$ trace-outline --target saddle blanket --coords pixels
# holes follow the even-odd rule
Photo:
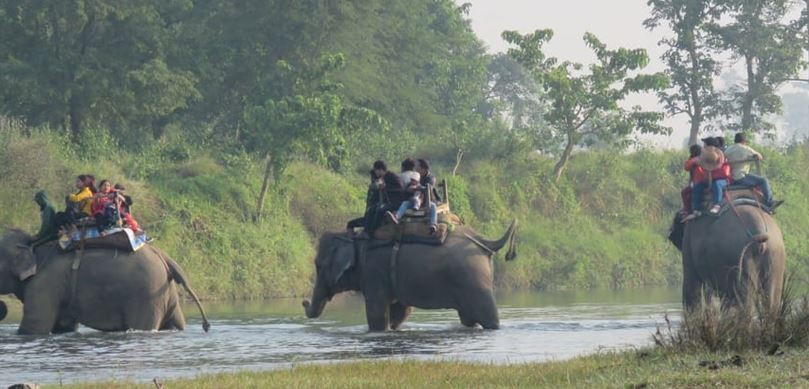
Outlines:
[[[84,240],[83,248],[115,248],[127,251],[135,252],[144,247],[149,239],[145,234],[136,235],[130,228],[115,228],[106,230],[103,235],[99,232],[97,228],[88,228],[83,231],[77,228],[72,234],[64,234],[59,237],[58,243],[60,248],[64,251],[72,251],[78,248],[81,241]]]

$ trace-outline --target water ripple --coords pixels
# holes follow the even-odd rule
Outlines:
[[[77,333],[49,336],[17,336],[15,323],[0,323],[0,386],[23,382],[51,383],[112,379],[130,379],[144,381],[225,371],[282,368],[301,362],[327,362],[379,358],[445,359],[502,363],[536,361],[566,358],[603,349],[611,350],[648,344],[656,326],[663,324],[663,314],[677,312],[676,293],[672,292],[656,301],[621,303],[612,298],[606,302],[580,302],[589,297],[576,294],[567,301],[540,302],[526,297],[502,300],[500,304],[501,331],[488,331],[460,326],[456,312],[449,310],[425,311],[416,310],[400,331],[384,333],[367,333],[361,299],[357,297],[338,299],[330,304],[322,319],[308,320],[302,317],[298,301],[273,301],[235,307],[231,305],[211,309],[212,332],[203,333],[198,317],[189,317],[188,330],[181,332],[146,332],[102,333],[83,327]]]

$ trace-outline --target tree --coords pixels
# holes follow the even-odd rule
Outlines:
[[[154,121],[188,105],[188,101],[198,96],[195,86],[196,80],[192,73],[174,67],[166,61],[166,49],[173,37],[171,17],[183,12],[188,2],[177,0],[156,2],[144,0],[124,2],[105,0],[45,0],[41,1],[3,0],[0,4],[0,36],[4,37],[0,49],[0,109],[11,115],[24,117],[31,125],[44,123],[70,129],[76,139],[86,125],[145,127]]]
[[[647,65],[649,58],[644,49],[624,49],[610,50],[591,33],[584,34],[584,41],[596,53],[597,61],[585,69],[584,65],[567,61],[559,63],[556,58],[546,57],[541,47],[553,37],[553,31],[546,29],[523,35],[513,31],[504,31],[503,38],[508,42],[518,47],[508,49],[508,55],[527,68],[543,87],[549,106],[544,118],[548,125],[564,138],[564,147],[554,168],[554,178],[559,180],[575,146],[584,146],[595,141],[617,145],[624,145],[628,135],[635,131],[643,133],[669,133],[670,129],[661,125],[662,113],[645,111],[636,106],[628,110],[621,107],[620,103],[631,93],[648,91],[657,92],[668,86],[668,81],[664,74],[633,74]]]
[[[716,46],[729,51],[734,59],[743,59],[746,76],[746,85],[733,87],[730,91],[731,101],[735,110],[741,111],[741,121],[734,126],[741,131],[770,131],[774,126],[766,120],[766,115],[781,113],[782,103],[776,92],[779,86],[796,76],[798,72],[805,64],[802,58],[805,43],[804,38],[795,24],[785,22],[794,2],[790,0],[718,0],[729,22],[717,21],[710,27],[716,38]]]
[[[659,99],[670,115],[686,114],[690,123],[689,144],[697,144],[699,132],[704,129],[704,123],[708,122],[718,115],[719,94],[714,90],[713,79],[720,73],[720,66],[714,59],[705,27],[712,21],[717,20],[721,13],[712,0],[649,0],[648,5],[652,6],[652,16],[644,22],[646,28],[653,29],[665,24],[673,30],[674,37],[662,39],[658,44],[667,48],[662,57],[667,66],[666,73],[674,89],[659,92]]]
[[[297,68],[284,61],[276,63],[278,76],[283,75],[288,80],[289,94],[275,99],[269,99],[263,104],[245,109],[245,125],[249,131],[245,131],[245,147],[265,155],[265,170],[254,220],[260,220],[268,189],[276,174],[281,173],[294,159],[306,159],[339,170],[344,160],[351,153],[346,146],[348,137],[362,135],[363,131],[385,130],[386,123],[375,112],[348,104],[336,93],[341,86],[330,81],[328,76],[343,67],[344,59],[342,55],[327,56],[315,63],[305,63]]]
[[[489,64],[489,86],[479,110],[488,120],[506,120],[507,129],[519,136],[527,136],[535,148],[541,151],[551,153],[558,152],[563,139],[554,136],[554,132],[548,128],[543,116],[547,108],[543,94],[542,87],[522,65],[506,54],[501,54],[494,55]]]

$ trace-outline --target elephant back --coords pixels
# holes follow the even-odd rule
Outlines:
[[[148,238],[143,234],[138,235],[128,228],[118,228],[110,230],[103,235],[99,232],[97,228],[91,227],[89,228],[80,228],[70,233],[61,235],[58,242],[60,249],[64,252],[70,252],[80,248],[90,249],[95,248],[102,248],[115,249],[132,252],[138,251],[146,245]]]

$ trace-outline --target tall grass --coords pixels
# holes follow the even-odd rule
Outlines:
[[[653,337],[656,344],[665,349],[688,352],[711,351],[730,351],[765,350],[772,354],[776,353],[780,347],[805,347],[809,345],[809,295],[797,296],[792,286],[794,282],[788,282],[784,290],[778,309],[773,310],[766,296],[761,293],[750,293],[747,298],[740,302],[735,301],[731,302],[704,293],[701,303],[692,310],[684,310],[682,322],[677,326],[666,320],[666,326],[657,330]]]

